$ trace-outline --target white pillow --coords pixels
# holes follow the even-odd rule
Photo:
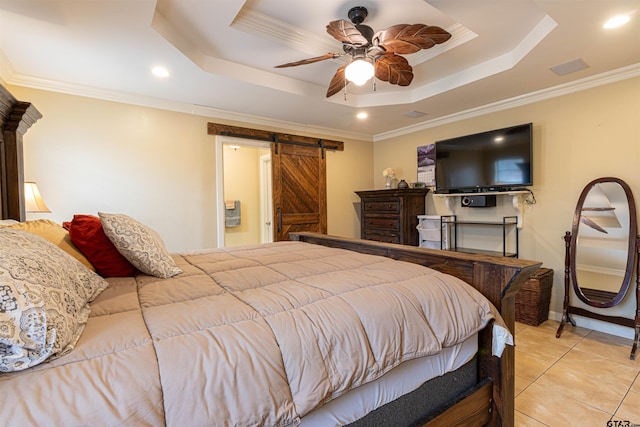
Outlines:
[[[160,278],[170,278],[182,272],[168,252],[161,238],[155,231],[132,218],[123,214],[110,214],[98,212],[104,232],[118,250],[128,261],[142,272]]]
[[[20,371],[50,359],[64,355],[73,349],[83,330],[90,312],[89,303],[109,285],[104,279],[88,269],[67,253],[49,241],[26,231],[0,227],[0,372]]]

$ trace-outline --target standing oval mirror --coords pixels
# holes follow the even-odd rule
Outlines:
[[[617,178],[608,177],[597,179],[587,184],[580,196],[574,215],[571,235],[570,256],[570,268],[574,291],[581,301],[591,306],[602,308],[612,307],[620,303],[628,291],[633,275],[635,256],[635,244],[637,231],[635,202],[629,186],[623,181]]]

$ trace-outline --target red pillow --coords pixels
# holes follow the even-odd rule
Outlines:
[[[70,238],[73,243],[84,255],[91,263],[102,277],[123,277],[134,276],[137,270],[116,248],[103,231],[102,225],[99,217],[90,215],[74,215],[73,220],[69,223],[64,223],[64,227],[68,229]]]

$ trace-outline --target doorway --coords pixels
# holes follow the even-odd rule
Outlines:
[[[218,247],[226,247],[273,242],[272,216],[272,206],[271,151],[269,142],[222,136],[216,136],[216,196],[218,217],[217,232]]]

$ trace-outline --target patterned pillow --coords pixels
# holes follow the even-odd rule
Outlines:
[[[109,214],[98,212],[105,233],[122,255],[137,268],[146,274],[161,278],[170,278],[182,272],[168,252],[161,238],[155,231],[126,215],[122,214]]]
[[[69,232],[60,225],[50,220],[44,219],[38,219],[19,223],[9,226],[9,228],[27,231],[37,235],[53,243],[82,263],[91,270],[95,271],[94,267],[89,261],[76,247],[70,239]]]
[[[51,358],[62,356],[73,349],[83,330],[90,312],[89,303],[109,285],[105,280],[79,263],[74,258],[52,243],[32,233],[8,228],[0,228],[0,372],[9,372],[23,370]]]

